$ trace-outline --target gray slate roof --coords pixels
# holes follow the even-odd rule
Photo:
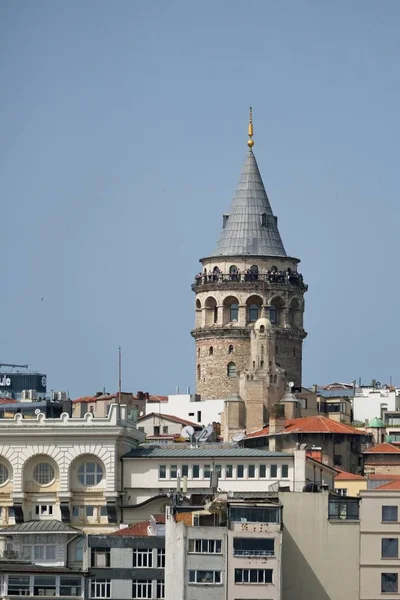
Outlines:
[[[124,455],[124,458],[214,458],[279,458],[277,457],[287,458],[293,455],[289,453],[274,452],[256,448],[209,448],[205,445],[198,448],[137,448]]]
[[[9,534],[24,533],[69,533],[78,534],[80,531],[60,521],[54,520],[38,520],[36,521],[29,521],[0,529],[0,535]]]
[[[248,154],[241,174],[241,178],[233,200],[227,223],[222,231],[215,251],[213,256],[224,255],[235,255],[286,256],[285,251],[277,225],[277,221],[273,214],[269,201],[254,154],[251,149]],[[268,216],[266,225],[262,224],[261,216],[264,212]]]

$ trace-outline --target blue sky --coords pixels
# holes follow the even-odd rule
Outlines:
[[[194,366],[192,278],[199,269],[198,258],[212,252],[245,159],[248,106],[253,104],[256,144],[254,149],[287,252],[300,258],[305,280],[308,284],[305,325],[309,335],[304,345],[304,384],[356,379],[400,382],[398,296],[398,232],[400,225],[398,182],[400,19],[400,4],[397,0],[309,1],[226,0],[197,2],[153,0],[35,0],[3,0],[0,4],[0,187],[3,255],[2,270],[0,361],[24,363],[48,373],[50,389],[69,389],[72,397],[118,387],[118,345],[122,345],[124,390],[167,394],[194,383]]]

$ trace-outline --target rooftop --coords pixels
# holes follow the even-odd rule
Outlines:
[[[249,448],[227,447],[205,444],[197,448],[187,447],[182,447],[182,443],[176,446],[170,445],[166,445],[162,448],[152,447],[141,447],[130,451],[122,458],[214,458],[280,458],[278,457],[287,458],[292,456],[290,453],[274,452],[257,448]]]
[[[398,480],[392,481],[383,485],[379,487],[375,488],[375,490],[399,490],[400,492],[400,479]]]
[[[173,415],[152,412],[137,418],[137,422],[144,420],[149,417],[156,417],[162,420],[169,420],[182,425],[185,426],[189,425],[197,429],[201,429],[204,427],[198,423],[192,422]]]
[[[236,256],[241,255],[272,256],[287,257],[277,225],[277,219],[273,214],[271,207],[253,151],[250,149],[245,160],[240,179],[230,210],[229,216],[225,223],[213,255]]]
[[[353,481],[359,480],[366,481],[366,477],[352,473],[341,470],[337,468],[335,469],[339,472],[338,473],[335,477],[335,481],[350,481],[355,480]]]
[[[151,524],[151,520],[147,520],[132,524],[129,527],[123,528],[114,532],[111,534],[113,536],[126,537],[130,536],[145,537],[149,536],[148,529]],[[151,516],[156,524],[165,525],[165,514],[156,514]]]
[[[377,445],[364,452],[364,454],[400,454],[400,449],[397,447],[389,443],[385,442]]]
[[[322,416],[313,416],[309,417],[303,417],[296,419],[285,420],[283,426],[282,430],[277,433],[271,435],[279,435],[295,433],[317,433],[321,434],[326,433],[348,435],[365,435],[365,432],[355,428]],[[270,435],[269,429],[269,425],[260,430],[247,435],[247,439],[261,437]]]
[[[0,535],[10,534],[14,534],[41,533],[39,534],[63,533],[78,534],[80,531],[60,521],[54,520],[38,520],[34,521],[30,521],[5,527],[0,529]]]

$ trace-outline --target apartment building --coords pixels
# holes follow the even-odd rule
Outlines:
[[[123,475],[124,497],[122,508],[122,522],[129,523],[142,520],[148,516],[149,512],[164,512],[177,488],[184,487],[187,499],[210,494],[211,490],[210,478],[213,472],[218,476],[217,486],[218,490],[231,493],[276,491],[283,489],[300,491],[310,482],[333,489],[333,481],[336,471],[332,468],[307,456],[305,450],[297,448],[291,453],[269,451],[263,448],[243,448],[225,444],[206,444],[192,447],[188,444],[166,444],[161,447],[145,446],[132,450],[123,457]]]
[[[196,511],[184,512],[168,508],[166,520],[166,565],[165,570],[166,600],[175,600],[180,597],[187,600],[218,599],[262,599],[281,600],[281,590],[282,512],[277,496],[266,495],[255,500],[232,499],[226,494],[219,494],[207,506]]]
[[[380,599],[393,600],[399,598],[400,586],[399,582],[400,572],[399,540],[400,536],[399,524],[400,508],[400,480],[395,480],[378,488],[361,491],[360,530],[360,600],[376,600]]]
[[[165,566],[165,515],[151,515],[150,519],[127,528],[121,529],[109,535],[89,535],[85,561],[88,568],[88,597],[94,600],[110,600],[163,599],[165,595],[164,570]]]

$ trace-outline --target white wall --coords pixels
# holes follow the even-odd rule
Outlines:
[[[146,408],[146,414],[159,412],[175,416],[207,426],[213,422],[221,423],[221,414],[224,409],[224,399],[205,400],[200,402],[194,402],[195,395],[187,394],[181,394],[177,395],[168,395],[168,402],[156,402],[147,403]],[[198,412],[202,413],[198,419]]]
[[[364,388],[357,388],[355,397],[353,399],[353,417],[355,421],[365,422],[366,418],[369,421],[376,417],[381,417],[381,405],[383,404],[387,405],[387,411],[394,411],[400,408],[400,398],[395,395],[400,393],[400,390],[392,391],[386,389]]]

